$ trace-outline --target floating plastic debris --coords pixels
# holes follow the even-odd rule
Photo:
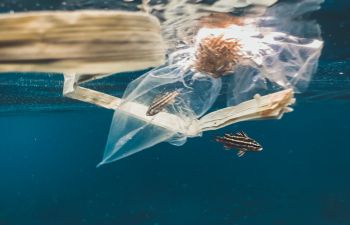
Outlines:
[[[9,14],[0,14],[0,72],[32,72],[73,73],[91,78],[113,73],[138,70],[161,65],[164,61],[165,47],[160,31],[160,24],[157,18],[148,14],[141,12],[106,11],[92,10],[80,10],[78,11],[55,11],[33,12]]]
[[[275,25],[280,16],[284,16],[283,22],[289,20],[293,22],[299,10],[315,10],[321,1],[315,2],[316,6],[312,7],[304,1],[297,4],[277,4],[266,10],[264,14],[257,17],[232,17],[228,14],[221,14],[215,13],[198,20],[200,26],[192,41],[188,41],[185,45],[170,54],[167,64],[152,70],[136,80],[130,83],[124,94],[122,102],[116,111],[114,115],[106,148],[102,161],[99,165],[120,159],[162,142],[168,142],[174,145],[183,145],[188,137],[200,136],[204,131],[217,129],[239,121],[267,118],[280,118],[284,112],[290,112],[289,104],[294,103],[293,93],[307,86],[316,67],[323,44],[319,36],[318,24],[299,21],[299,28],[308,29],[309,35],[300,35],[304,32],[296,33]],[[146,117],[146,112],[155,97],[175,89],[179,92],[175,102],[164,111],[150,117]],[[228,82],[227,101],[229,107],[206,115],[216,100],[222,88],[224,82]],[[291,14],[286,14],[291,7],[295,7]],[[224,76],[229,76],[229,80],[224,80]],[[267,95],[260,97],[258,93]],[[263,109],[268,111],[262,113]],[[316,33],[311,35],[312,31]]]
[[[115,12],[95,11],[53,12],[9,14],[0,17],[0,28],[3,27],[0,39],[0,71],[32,71],[64,73],[64,85],[63,92],[65,96],[98,105],[115,111],[103,159],[99,165],[112,162],[163,142],[167,142],[179,146],[184,144],[189,137],[199,137],[205,131],[219,129],[237,122],[255,119],[281,118],[284,113],[293,111],[289,106],[295,102],[294,92],[301,92],[307,87],[312,75],[315,71],[323,44],[320,35],[320,28],[314,21],[306,20],[303,15],[318,9],[323,0],[304,0],[276,3],[276,0],[220,0],[210,4],[203,1],[180,0],[144,1],[140,8],[144,12]],[[130,83],[121,98],[78,86],[83,83],[108,76],[114,73],[143,69],[158,66]],[[210,109],[226,86],[227,107],[210,113]],[[20,27],[10,32],[5,27]],[[164,61],[166,50],[168,55],[166,63]],[[27,35],[21,35],[24,29]],[[166,49],[164,43],[168,44]]]

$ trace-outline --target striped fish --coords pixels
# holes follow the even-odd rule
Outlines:
[[[153,100],[148,109],[146,113],[147,116],[153,116],[157,114],[162,111],[165,107],[174,102],[176,97],[180,94],[178,91],[174,91],[170,92],[165,92],[165,93],[158,96]]]
[[[263,149],[261,145],[253,139],[247,136],[247,134],[242,131],[239,132],[235,134],[226,134],[222,137],[216,137],[216,141],[224,144],[224,148],[228,150],[231,149],[237,149],[238,151],[237,155],[239,157],[243,156],[246,152],[250,151],[257,152],[261,151]]]

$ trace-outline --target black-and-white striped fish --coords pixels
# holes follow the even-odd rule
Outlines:
[[[146,113],[147,116],[153,116],[157,114],[162,111],[165,107],[174,102],[176,97],[180,94],[178,91],[173,91],[171,92],[165,92],[165,93],[160,95],[155,98],[154,99],[150,105]]]
[[[235,134],[229,134],[231,133],[226,134],[222,137],[216,137],[216,141],[224,144],[225,149],[229,150],[230,149],[237,149],[238,151],[237,155],[239,157],[243,156],[246,152],[250,151],[257,152],[262,151],[262,147],[258,142],[251,138],[247,136],[247,134],[242,131],[239,132]]]

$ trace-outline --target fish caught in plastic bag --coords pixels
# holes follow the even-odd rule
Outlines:
[[[164,110],[167,106],[174,103],[175,99],[180,93],[177,91],[174,91],[170,92],[165,92],[165,93],[158,96],[153,100],[146,113],[147,116],[153,116]]]

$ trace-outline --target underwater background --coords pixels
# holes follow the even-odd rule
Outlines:
[[[203,137],[191,139],[181,148],[164,143],[111,164],[96,168],[102,157],[113,113],[114,112],[65,98],[61,96],[63,80],[61,76],[42,74],[1,74],[0,82],[0,225],[82,224],[101,225],[185,225],[189,224],[204,225],[350,225],[350,115],[350,2],[346,0],[326,0],[321,10],[311,15],[321,24],[325,45],[319,67],[307,92],[298,95],[294,113],[287,114],[280,120],[255,121],[236,124],[218,131],[205,133]],[[263,144],[263,152],[238,158],[234,151],[224,151],[221,145],[212,141],[215,135],[243,130]],[[118,95],[122,93],[127,84],[143,72],[134,72],[92,82],[88,86]],[[5,0],[0,3],[0,11],[31,9],[57,7],[64,1],[41,1],[37,7],[31,0],[19,6],[16,1]]]

